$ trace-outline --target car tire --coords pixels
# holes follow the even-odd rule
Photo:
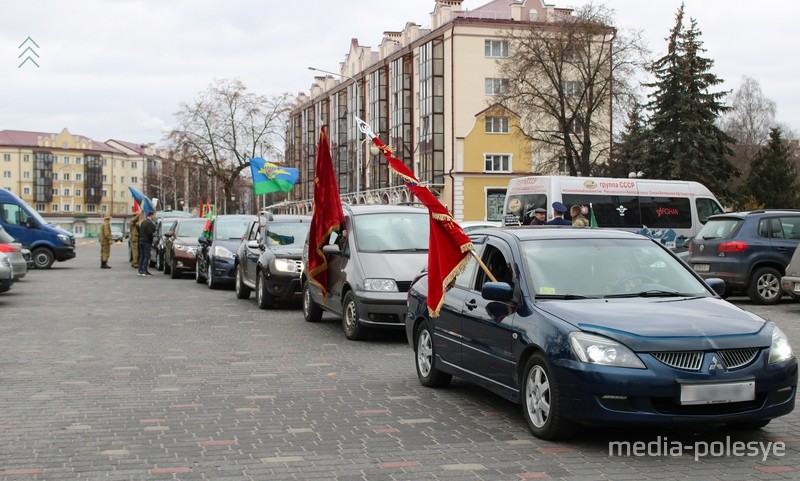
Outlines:
[[[434,388],[440,388],[447,387],[450,383],[452,379],[452,375],[442,372],[437,369],[436,353],[434,345],[432,332],[427,322],[423,321],[417,328],[415,338],[415,346],[416,370],[420,383],[424,386]]]
[[[536,437],[546,440],[552,440],[563,439],[570,436],[574,431],[574,424],[564,419],[562,412],[560,387],[546,358],[540,353],[535,353],[528,360],[525,367],[521,384],[523,389],[521,401],[522,411],[530,430]]]
[[[53,252],[49,249],[45,247],[38,247],[32,251],[32,256],[34,263],[35,268],[40,269],[49,269],[55,261]]]
[[[272,309],[274,305],[275,298],[268,292],[266,283],[263,276],[263,271],[259,272],[256,278],[256,294],[257,304],[260,309]]]
[[[157,271],[163,271],[164,269],[164,257],[163,253],[159,253],[156,257],[156,266],[155,266]]]
[[[202,270],[201,265],[199,261],[199,257],[196,257],[195,266],[195,277],[196,283],[201,284],[205,282],[205,278],[202,273]]]
[[[322,317],[323,311],[322,309],[313,299],[310,292],[310,282],[307,281],[303,283],[302,294],[303,313],[305,321],[315,323],[320,321]]]
[[[205,277],[207,285],[209,289],[218,289],[218,282],[214,279],[212,263],[210,259],[209,260],[206,267],[206,275]]]
[[[355,341],[365,339],[367,332],[367,328],[359,323],[359,315],[357,306],[353,292],[349,291],[345,296],[343,304],[342,315],[342,323],[344,332],[347,339]]]
[[[170,275],[171,279],[178,279],[182,277],[182,276],[181,272],[176,269],[174,265],[172,265],[170,267]],[[174,264],[174,256],[173,258],[173,264]]]
[[[775,269],[771,267],[762,267],[755,270],[750,279],[747,291],[747,295],[754,304],[765,305],[770,305],[777,304],[780,300],[782,295],[781,278],[781,274]]]
[[[244,284],[243,279],[242,268],[241,264],[239,264],[236,271],[235,292],[237,299],[249,299],[251,291],[249,287]]]

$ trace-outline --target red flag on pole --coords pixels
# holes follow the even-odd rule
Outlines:
[[[328,278],[327,273],[327,260],[325,255],[322,251],[322,247],[328,244],[330,234],[344,223],[344,215],[330,152],[329,141],[324,127],[322,127],[317,148],[314,183],[314,203],[309,237],[307,274],[309,281],[320,289],[324,297],[327,297]]]
[[[373,136],[372,140],[383,152],[392,170],[403,179],[406,186],[429,210],[430,231],[428,257],[428,292],[427,303],[429,314],[433,317],[437,317],[444,301],[444,294],[457,275],[463,271],[467,264],[474,246],[463,230],[453,219],[449,212],[433,194],[429,189],[419,183],[419,181],[403,162],[393,156],[391,149],[383,144],[377,136]]]
[[[133,214],[137,214],[140,210],[140,207],[138,203],[135,198],[132,201],[132,212]]]

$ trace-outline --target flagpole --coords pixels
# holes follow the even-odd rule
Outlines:
[[[478,263],[483,270],[487,275],[492,282],[497,282],[497,279],[495,277],[488,268],[483,262],[474,250],[470,250],[469,252]]]

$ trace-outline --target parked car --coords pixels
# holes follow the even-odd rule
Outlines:
[[[306,277],[308,259],[306,242],[303,257],[303,309],[305,321],[319,322],[324,309],[341,317],[345,336],[351,340],[362,340],[371,328],[402,328],[408,289],[413,278],[425,267],[427,260],[429,229],[428,209],[418,207],[394,205],[353,205],[344,207],[346,234],[343,240],[332,234],[329,245],[322,247],[327,256],[328,297],[324,299],[319,287],[310,283]]]
[[[151,264],[154,264],[155,269],[159,271],[164,271],[165,249],[167,241],[166,233],[174,229],[177,218],[162,218],[155,221],[156,225],[156,230],[154,236],[154,241],[151,247]]]
[[[459,224],[463,231],[467,233],[485,228],[490,228],[499,227],[502,225],[500,222],[486,221],[463,221],[459,223]]]
[[[725,280],[729,293],[744,292],[755,304],[774,304],[779,302],[782,295],[781,278],[785,273],[785,269],[800,241],[800,210],[758,210],[745,212],[729,213],[712,216],[696,236],[690,241],[688,262],[701,277],[707,278],[718,277]]]
[[[189,212],[169,210],[171,211],[156,211],[153,221],[155,222],[157,229],[156,235],[154,235],[154,242],[151,247],[151,254],[150,267],[155,267],[157,270],[163,270],[163,233],[167,231],[158,232],[158,227],[167,221],[167,227],[171,227],[171,220],[179,218],[197,218]],[[130,234],[128,231],[126,235],[128,247],[128,257],[133,262],[132,255]],[[159,269],[159,261],[162,262],[161,268]],[[162,255],[159,256],[159,251]],[[145,218],[143,216],[141,220]]]
[[[18,281],[26,276],[28,268],[28,262],[25,258],[22,252],[22,244],[18,242],[0,225],[0,251],[6,254],[13,267],[14,273],[14,279]]]
[[[28,249],[23,247],[21,250],[22,254],[26,261],[27,265],[27,269],[30,270],[35,268],[35,264],[32,255],[31,251]]]
[[[792,296],[796,300],[800,300],[800,249],[796,249],[785,271],[786,275],[782,277],[781,282],[782,287],[785,293]]]
[[[234,257],[250,223],[257,216],[251,215],[217,215],[213,221],[210,239],[207,239],[203,236],[197,237],[200,245],[196,258],[195,278],[198,283],[206,282],[209,288],[214,289],[224,284],[234,284],[236,272]]]
[[[724,301],[718,294],[724,290],[723,279],[703,279],[660,243],[636,234],[614,229],[562,229],[547,227],[534,229],[498,229],[471,236],[480,258],[498,281],[493,283],[473,259],[447,292],[438,318],[430,315],[427,306],[428,276],[424,273],[410,288],[405,322],[407,338],[414,349],[418,379],[426,387],[445,387],[455,375],[520,404],[526,421],[533,435],[548,440],[568,437],[577,424],[636,424],[673,425],[677,423],[725,424],[754,430],[794,410],[798,365],[786,336],[776,325]]]
[[[240,244],[235,258],[236,272],[235,291],[238,299],[248,299],[252,290],[256,290],[256,299],[260,309],[272,309],[276,300],[299,300],[301,295],[302,249],[309,232],[311,217],[299,215],[272,215],[251,222],[244,241]]]
[[[11,289],[14,282],[14,271],[10,260],[4,252],[0,252],[0,293],[6,292]]]
[[[119,227],[113,226],[111,228],[111,233],[112,241],[115,242],[122,242],[124,236],[122,231]]]
[[[169,230],[164,235],[166,240],[163,249],[163,273],[170,275],[174,279],[180,278],[184,272],[193,272],[196,268],[195,263],[199,247],[198,236],[202,235],[206,220],[199,218],[180,218],[171,221]]]

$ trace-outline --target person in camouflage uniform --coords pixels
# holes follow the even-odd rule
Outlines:
[[[132,268],[138,268],[138,256],[139,236],[138,225],[142,218],[142,211],[140,210],[132,218],[129,225],[129,234],[131,255],[130,262]]]
[[[112,268],[108,264],[110,253],[110,248],[112,241],[112,236],[110,224],[110,220],[111,218],[109,214],[105,214],[102,224],[99,238],[101,249],[101,268],[105,269]]]

